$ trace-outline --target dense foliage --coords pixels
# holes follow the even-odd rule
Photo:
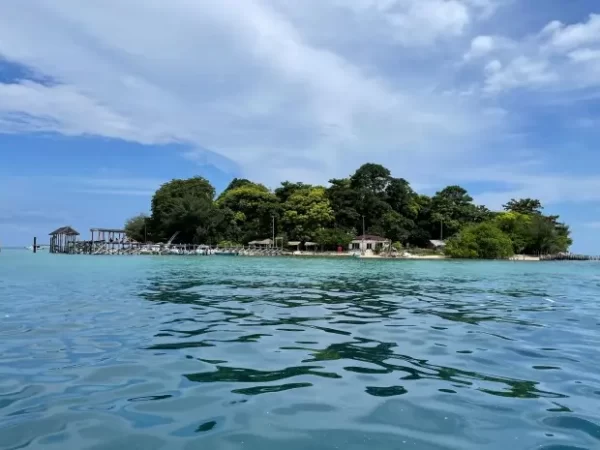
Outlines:
[[[393,177],[388,169],[378,164],[365,164],[347,178],[330,180],[328,187],[286,181],[273,191],[262,185],[246,179],[236,179],[215,199],[215,190],[207,180],[201,177],[171,181],[161,186],[152,198],[150,218],[139,216],[128,220],[127,228],[136,240],[141,240],[142,230],[153,242],[166,241],[177,231],[179,243],[212,243],[225,242],[229,245],[272,237],[274,224],[276,235],[288,241],[317,242],[324,250],[347,246],[355,235],[365,233],[383,236],[392,240],[397,248],[428,246],[431,239],[448,239],[448,254],[455,257],[502,258],[514,253],[546,253],[566,251],[571,244],[568,227],[558,221],[558,216],[543,216],[540,201],[533,199],[510,200],[504,207],[505,212],[495,213],[475,203],[466,190],[459,186],[448,186],[430,197],[416,193],[406,179]]]
[[[488,222],[484,222],[478,224],[468,225],[457,235],[448,240],[446,250],[447,255],[457,258],[472,258],[489,259],[506,258],[513,255],[513,246],[510,237],[497,227],[494,223]]]
[[[124,228],[128,237],[139,242],[143,242],[146,240],[147,232],[146,233],[147,227],[146,228],[148,217],[144,214],[140,214],[127,220]]]

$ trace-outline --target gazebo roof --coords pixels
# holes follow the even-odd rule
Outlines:
[[[100,228],[91,228],[90,231],[93,232],[100,232],[117,233],[126,234],[126,230],[122,229],[118,229]]]
[[[264,239],[266,240],[257,241],[257,240],[249,242],[249,245],[272,245],[273,243],[274,242],[270,239]]]
[[[52,236],[57,235],[80,236],[80,233],[70,226],[63,226],[65,227],[61,227],[54,231],[48,234]]]
[[[380,236],[374,235],[369,235],[367,234],[365,235],[356,236],[353,241],[355,241],[353,242],[365,240],[366,241],[387,242],[390,240],[388,239]]]

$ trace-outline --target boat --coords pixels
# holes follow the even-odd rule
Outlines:
[[[36,247],[37,251],[46,250],[49,248],[41,245],[36,245]],[[25,247],[25,249],[30,250],[28,251],[33,251],[34,249],[33,245]]]

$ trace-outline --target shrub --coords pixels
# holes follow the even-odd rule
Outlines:
[[[445,251],[446,255],[456,258],[504,259],[513,255],[513,244],[510,237],[493,224],[488,222],[472,225],[466,227],[456,236],[448,240]]]

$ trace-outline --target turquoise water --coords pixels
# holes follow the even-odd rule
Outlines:
[[[600,448],[600,263],[536,263],[266,259],[223,257],[146,257],[56,256],[4,250],[0,255],[0,449],[244,449],[249,450],[354,449],[499,449],[579,450]]]

